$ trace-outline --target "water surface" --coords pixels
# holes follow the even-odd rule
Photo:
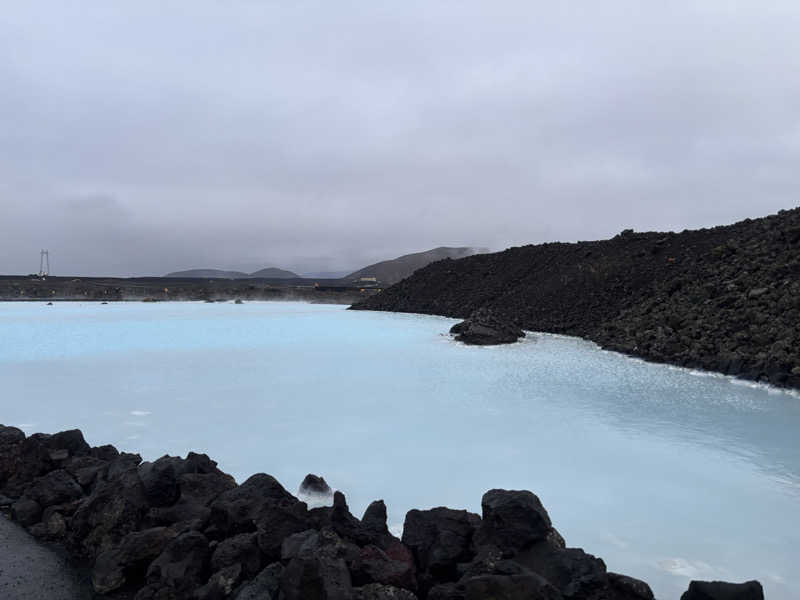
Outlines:
[[[307,472],[319,473],[346,494],[352,511],[359,516],[371,499],[384,498],[392,527],[399,531],[407,509],[443,505],[480,512],[480,496],[489,488],[530,489],[539,495],[567,542],[603,557],[610,569],[647,580],[661,599],[678,598],[690,579],[762,580],[769,600],[800,598],[800,588],[792,569],[800,560],[800,453],[795,442],[800,426],[800,399],[795,395],[732,380],[633,360],[572,338],[534,334],[518,345],[488,348],[464,347],[443,335],[454,321],[437,317],[346,311],[342,306],[277,303],[142,303],[0,303],[0,422],[17,425],[29,433],[79,427],[92,445],[110,443],[148,459],[195,450],[206,452],[240,481],[256,471],[272,473],[292,492]]]

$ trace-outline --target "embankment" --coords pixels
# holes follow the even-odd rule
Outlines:
[[[732,225],[677,233],[637,233],[627,229],[610,240],[570,243],[552,243],[510,248],[502,252],[434,262],[391,287],[354,305],[353,309],[410,312],[465,318],[482,307],[523,329],[580,336],[607,348],[654,361],[713,371],[800,389],[800,207],[759,219],[749,219]]]

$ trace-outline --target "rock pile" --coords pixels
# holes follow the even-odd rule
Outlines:
[[[780,386],[800,388],[800,207],[763,218],[744,221],[728,226],[677,233],[635,233],[630,229],[607,241],[546,244],[511,248],[501,252],[433,263],[386,290],[351,307],[357,309],[425,313],[464,318],[481,308],[491,309],[496,316],[527,330],[573,335],[593,340],[606,348],[652,360],[725,373]]]
[[[17,428],[0,426],[0,504],[37,538],[62,543],[74,558],[90,567],[94,592],[106,598],[145,600],[416,600],[653,600],[650,589],[645,582],[607,571],[603,561],[577,548],[567,548],[538,498],[529,491],[490,490],[482,499],[482,515],[445,508],[409,511],[401,540],[387,529],[385,503],[373,501],[360,520],[352,515],[342,492],[334,492],[332,506],[309,509],[268,474],[255,474],[239,486],[205,454],[190,453],[186,458],[165,456],[153,462],[142,462],[139,455],[118,452],[113,446],[89,447],[79,430],[27,436]],[[733,595],[725,584],[692,585],[686,598],[757,598]],[[745,590],[750,594],[761,586],[752,581]],[[309,483],[322,488],[322,478],[310,478]],[[718,588],[727,596],[714,596]]]

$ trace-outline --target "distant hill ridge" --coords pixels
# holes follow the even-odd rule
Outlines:
[[[552,243],[510,248],[506,251],[432,263],[395,285],[353,307],[360,309],[422,313],[464,318],[483,307],[527,330],[566,334],[587,338],[607,348],[655,361],[714,371],[800,389],[800,207],[770,216],[707,229],[665,233],[624,231],[610,240],[570,243]]]
[[[168,273],[163,277],[172,278],[202,278],[239,279],[258,278],[287,279],[300,278],[300,276],[290,271],[272,267],[268,267],[249,274],[244,272],[214,269],[193,269]]]
[[[383,261],[373,264],[347,275],[344,279],[352,280],[364,277],[375,277],[380,282],[386,285],[391,285],[408,277],[418,270],[433,262],[448,258],[455,259],[462,258],[486,251],[486,249],[478,249],[470,247],[438,247],[431,250],[404,255],[394,259]]]

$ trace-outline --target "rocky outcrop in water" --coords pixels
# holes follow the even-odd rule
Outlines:
[[[408,511],[401,540],[389,533],[384,502],[372,502],[361,520],[352,515],[342,492],[333,493],[333,505],[310,509],[268,474],[255,474],[239,486],[205,454],[190,453],[186,458],[165,456],[153,462],[143,462],[139,455],[118,452],[113,446],[89,447],[79,430],[27,436],[17,428],[0,426],[0,504],[36,538],[62,544],[77,562],[91,569],[91,583],[98,597],[141,600],[483,600],[654,600],[645,582],[607,571],[604,561],[579,549],[567,547],[538,498],[529,491],[492,490],[483,495],[481,515],[445,508]],[[737,595],[739,586],[694,582],[683,600],[757,598]],[[323,478],[311,477],[308,485],[321,489]],[[742,590],[751,595],[758,582],[750,582]]]
[[[524,332],[512,323],[500,318],[487,308],[483,308],[475,311],[463,322],[453,325],[450,330],[457,340],[469,345],[494,345],[512,343],[525,336]]]
[[[572,243],[553,243],[507,249],[501,252],[433,263],[386,290],[351,307],[357,309],[411,312],[465,318],[482,307],[526,330],[575,335],[595,341],[604,347],[655,361],[708,370],[800,389],[800,207],[760,219],[749,219],[733,225],[676,233],[635,233],[628,229],[610,240]]]

